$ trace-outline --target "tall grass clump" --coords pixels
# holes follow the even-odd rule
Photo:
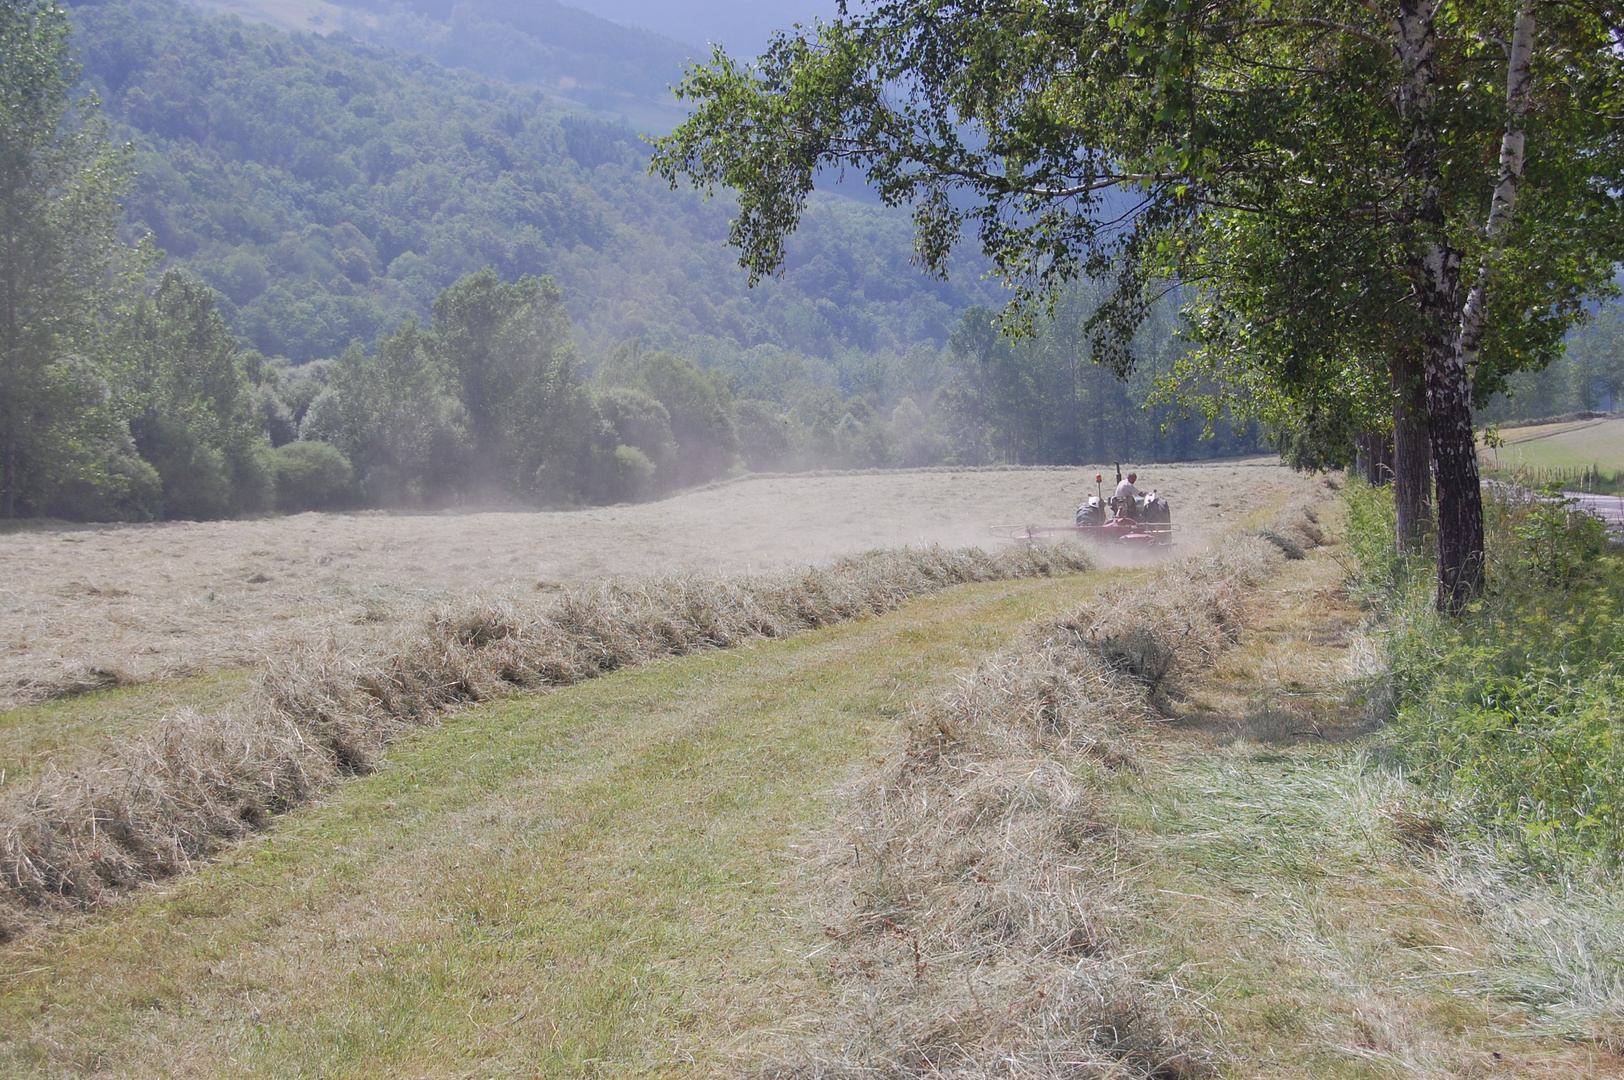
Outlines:
[[[1074,573],[1092,568],[1088,555],[1078,547],[1023,545],[996,552],[931,548],[875,551],[818,568],[741,578],[678,576],[591,587],[549,598],[515,596],[443,609],[384,658],[350,655],[337,645],[312,650],[268,672],[248,699],[215,712],[184,712],[96,758],[17,786],[0,803],[0,939],[12,935],[42,910],[88,910],[127,889],[183,870],[350,776],[373,771],[391,740],[461,704],[528,690],[567,685],[650,660],[788,635],[894,609],[906,600],[965,583]]]
[[[1347,524],[1344,545],[1353,558],[1349,571],[1349,587],[1354,596],[1367,605],[1384,606],[1398,595],[1410,578],[1408,562],[1399,556],[1396,545],[1396,511],[1391,489],[1372,486],[1353,476],[1349,480],[1342,492],[1347,514]]]
[[[850,789],[846,812],[806,868],[819,884],[815,918],[828,942],[817,957],[831,997],[803,1023],[809,1033],[767,1064],[762,1074],[777,1078],[1164,1078],[1209,1075],[1212,1057],[1197,1038],[1202,1021],[1164,980],[1148,980],[1139,961],[1114,949],[1143,915],[1121,868],[1137,861],[1130,837],[1107,824],[1109,774],[1138,766],[1137,744],[1147,724],[1159,720],[1158,698],[1213,661],[1240,633],[1246,595],[1280,561],[1277,549],[1262,538],[1241,538],[1217,552],[1171,563],[1148,581],[1124,587],[1033,632],[1021,648],[985,662],[950,691],[912,706],[898,748]]]
[[[1603,523],[1557,499],[1511,489],[1485,494],[1489,565],[1487,594],[1456,619],[1439,615],[1430,607],[1428,574],[1412,573],[1392,554],[1392,521],[1368,505],[1384,495],[1367,490],[1349,490],[1349,545],[1359,557],[1356,582],[1376,611],[1376,631],[1386,639],[1386,742],[1411,775],[1449,800],[1470,832],[1506,844],[1516,857],[1544,867],[1617,868],[1624,857],[1624,581],[1624,559],[1608,545]]]

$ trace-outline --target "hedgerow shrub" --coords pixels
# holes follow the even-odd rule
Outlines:
[[[1430,575],[1408,572],[1392,554],[1392,522],[1371,506],[1384,492],[1350,491],[1350,546],[1361,560],[1355,578],[1378,612],[1377,630],[1386,635],[1389,717],[1384,740],[1415,779],[1445,796],[1477,834],[1506,842],[1530,862],[1551,866],[1581,863],[1617,868],[1624,853],[1624,563],[1617,552],[1609,550],[1602,523],[1550,497],[1487,499],[1488,583],[1487,594],[1456,619],[1432,611]]]
[[[351,464],[341,451],[327,443],[319,441],[300,441],[291,443],[270,451],[270,458],[275,477],[277,508],[289,513],[330,508],[341,503],[350,492],[353,476]]]

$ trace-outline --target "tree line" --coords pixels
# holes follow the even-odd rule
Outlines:
[[[409,321],[366,348],[355,344],[333,362],[294,366],[243,348],[224,321],[212,288],[177,269],[164,272],[150,292],[137,287],[86,330],[86,348],[39,365],[38,394],[9,382],[31,423],[7,422],[6,516],[48,515],[84,520],[200,519],[365,506],[548,505],[644,500],[736,472],[1000,463],[1035,464],[1208,456],[1261,449],[1257,431],[1228,431],[1202,442],[1199,421],[1144,411],[1127,385],[1081,355],[1074,340],[1088,297],[1076,295],[1025,342],[1012,344],[998,335],[994,311],[976,307],[965,314],[946,357],[916,354],[873,367],[866,391],[848,396],[827,384],[781,379],[757,383],[770,397],[740,396],[736,379],[675,354],[627,342],[587,379],[578,364],[560,291],[548,278],[504,282],[488,267],[441,292],[426,326]]]
[[[1590,411],[1614,411],[1624,406],[1624,305],[1615,301],[1599,309],[1593,318],[1569,335],[1563,354],[1545,368],[1535,371],[1520,372],[1508,377],[1507,391],[1491,400],[1479,414],[1481,421],[1506,424]]]

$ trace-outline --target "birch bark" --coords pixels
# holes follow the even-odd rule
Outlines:
[[[1508,125],[1501,142],[1498,176],[1483,234],[1492,246],[1482,261],[1461,316],[1460,349],[1468,371],[1474,370],[1487,318],[1487,301],[1494,256],[1504,233],[1513,218],[1516,199],[1525,164],[1525,135],[1522,128],[1532,94],[1532,59],[1537,29],[1536,15],[1531,11],[1523,11],[1516,17],[1509,53],[1507,92]]]
[[[1482,590],[1484,551],[1482,498],[1470,401],[1470,387],[1487,318],[1488,295],[1497,246],[1513,216],[1518,185],[1524,170],[1525,139],[1522,127],[1532,89],[1531,64],[1537,26],[1533,11],[1522,11],[1515,20],[1509,56],[1507,92],[1508,125],[1502,137],[1497,180],[1483,234],[1489,245],[1457,318],[1451,342],[1439,340],[1430,355],[1427,388],[1440,521],[1438,609],[1455,613]]]
[[[1422,316],[1427,423],[1438,512],[1438,609],[1458,613],[1483,588],[1484,550],[1482,499],[1471,407],[1471,383],[1484,330],[1495,244],[1512,218],[1526,150],[1522,124],[1531,94],[1536,21],[1532,11],[1518,12],[1509,51],[1507,97],[1508,123],[1502,137],[1498,175],[1484,236],[1491,244],[1462,303],[1462,252],[1450,242],[1442,199],[1435,111],[1436,72],[1433,65],[1437,4],[1402,0],[1392,30],[1402,73],[1397,99],[1400,115],[1410,131],[1405,156],[1409,195],[1406,215],[1414,231],[1412,270],[1416,301]]]

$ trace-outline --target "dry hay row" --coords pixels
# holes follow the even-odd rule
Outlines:
[[[668,577],[566,593],[552,600],[488,602],[434,616],[421,635],[381,662],[347,658],[337,647],[313,651],[268,673],[246,701],[217,711],[184,713],[66,774],[57,770],[8,795],[0,805],[0,935],[11,936],[45,912],[88,910],[130,888],[177,873],[315,796],[345,776],[371,771],[390,740],[458,705],[527,689],[566,685],[653,659],[790,634],[892,609],[905,600],[963,583],[1045,576],[1091,569],[1091,559],[1077,546],[1021,546],[990,554],[977,549],[886,549],[842,560],[827,567],[746,578]]]
[[[853,788],[849,812],[807,867],[820,889],[817,916],[830,940],[819,956],[831,994],[826,1007],[798,1024],[811,1034],[758,1073],[777,1078],[1024,1078],[1181,1078],[1210,1073],[1211,1056],[1194,1036],[1200,1020],[1165,980],[1155,986],[1112,945],[1143,917],[1125,879],[1134,860],[1131,840],[1103,822],[1103,793],[1111,771],[1136,768],[1135,733],[1159,716],[1156,703],[1238,638],[1245,597],[1280,563],[1280,552],[1257,537],[1232,539],[1221,551],[1170,563],[1145,584],[1128,586],[1035,633],[1023,649],[985,663],[953,690],[910,711],[901,748]]]
[[[1289,501],[1275,512],[1267,525],[1252,534],[1274,545],[1289,560],[1301,560],[1306,558],[1306,551],[1324,544],[1324,533],[1319,524],[1316,499],[1312,496],[1300,496]]]

